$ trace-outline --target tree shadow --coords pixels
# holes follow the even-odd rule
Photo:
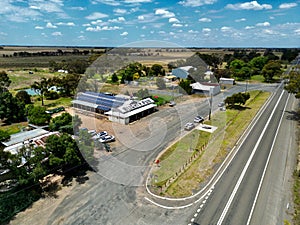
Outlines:
[[[57,192],[62,189],[61,188],[61,187],[58,180],[56,181],[51,181],[51,179],[48,180],[43,183],[42,191],[43,190],[42,196],[45,197],[58,198]]]
[[[229,109],[243,111],[247,109],[251,109],[252,108],[240,105],[229,105],[225,108]]]
[[[75,181],[79,184],[84,184],[87,180],[88,182],[89,178],[87,174],[87,171],[91,170],[86,166],[81,166],[77,168],[66,172],[64,173],[64,177],[61,182],[63,186],[71,186],[72,184],[73,179],[75,178]]]
[[[300,122],[300,110],[299,112],[292,110],[294,111],[284,111],[289,114],[287,116],[286,118],[289,120],[292,120]]]

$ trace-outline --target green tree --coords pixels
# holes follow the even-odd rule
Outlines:
[[[51,119],[51,121],[49,125],[49,129],[55,131],[65,132],[71,134],[73,133],[72,118],[72,116],[68,113],[64,112],[66,113],[62,113],[61,115]]]
[[[75,140],[69,135],[67,134],[63,134],[59,136],[53,135],[47,138],[46,145],[46,152],[50,152],[49,161],[49,165],[52,167],[56,168],[61,167],[59,168],[65,169],[64,170],[77,165],[80,165],[82,161],[82,157],[78,147]]]
[[[234,59],[230,64],[229,68],[232,73],[234,77],[242,79],[246,79],[246,78],[250,77],[251,73],[251,69],[250,68],[244,61],[239,59]]]
[[[159,90],[160,89],[161,90],[166,89],[166,83],[164,79],[165,78],[159,77],[157,78],[156,79],[156,84]]]
[[[45,108],[40,106],[35,106],[30,108],[29,107],[28,113],[28,117],[29,123],[31,123],[39,126],[40,125],[44,125],[49,124],[50,118],[51,120],[51,115],[47,113],[46,112]]]
[[[18,91],[15,97],[19,100],[25,104],[31,104],[31,100],[30,96],[26,91],[22,90],[20,91]]]
[[[42,103],[42,106],[44,106],[44,95],[46,91],[47,93],[49,86],[50,82],[51,81],[43,77],[39,82],[37,81],[34,82],[31,86],[32,90],[33,89],[40,95]]]
[[[8,123],[19,122],[24,121],[25,119],[25,108],[24,104],[14,97],[13,97],[11,93],[7,91],[7,92],[0,93],[0,119],[1,119]]]
[[[165,76],[165,71],[162,66],[163,65],[157,64],[153,64],[150,69],[150,75],[153,76],[158,76],[162,75],[160,76]]]
[[[182,79],[181,81],[180,79],[179,86],[182,88],[178,90],[180,91],[180,93],[184,94],[188,94],[188,95],[192,94],[191,80],[186,80]]]
[[[112,78],[111,76],[111,80],[113,83],[117,83],[119,80],[119,79],[116,73],[113,73]]]
[[[266,82],[272,81],[274,76],[280,76],[282,73],[281,67],[281,63],[279,61],[275,61],[271,60],[263,67],[262,74],[263,75]]]
[[[263,68],[267,62],[268,60],[268,58],[263,56],[258,56],[260,57],[256,57],[252,59],[249,63],[249,64],[252,68],[256,74],[260,74]]]
[[[0,144],[1,146],[1,142],[6,141],[10,139],[10,136],[8,132],[3,130],[0,130]]]
[[[299,99],[300,97],[300,76],[299,69],[298,69],[290,72],[288,76],[285,78],[289,80],[288,84],[285,87],[285,89],[290,93],[296,94],[295,95],[295,97]]]
[[[6,72],[5,71],[1,71],[0,74],[0,93],[2,93],[8,91],[8,87],[10,86],[11,81]]]
[[[233,95],[226,98],[224,102],[228,105],[232,107],[232,106],[236,104],[243,105],[245,104],[248,99],[250,99],[250,94],[249,92],[245,93],[240,93],[242,92],[234,94]]]

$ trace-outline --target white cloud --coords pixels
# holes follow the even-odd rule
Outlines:
[[[128,32],[124,31],[126,32],[121,33],[120,36],[127,36],[128,34]]]
[[[35,26],[35,29],[41,30],[45,28],[41,26]]]
[[[82,40],[86,40],[86,37],[82,35],[81,35],[77,37],[78,39]]]
[[[138,20],[144,20],[146,18],[142,15],[140,15],[139,17],[138,15]]]
[[[71,7],[70,9],[74,10],[83,11],[87,9],[84,7]]]
[[[57,24],[56,22],[56,25],[61,26],[74,26],[76,25],[72,22],[68,22],[66,23],[62,22],[58,22]]]
[[[202,32],[206,33],[211,32],[211,29],[209,28],[204,28],[203,27]]]
[[[54,25],[50,22],[49,21],[46,25],[47,28],[54,29],[58,27]]]
[[[50,0],[46,1],[36,0],[29,0],[28,4],[31,9],[37,9],[43,12],[52,13],[63,13],[63,7],[64,5],[63,0]]]
[[[250,1],[252,2],[248,2],[233,4],[229,4],[224,8],[235,10],[259,10],[268,9],[272,9],[272,5],[268,4],[260,4],[256,1]]]
[[[214,4],[214,3],[218,1],[216,0],[184,0],[186,1],[181,1],[178,3],[184,6],[195,7],[196,7],[204,5]]]
[[[143,3],[149,3],[153,1],[151,0],[124,0],[125,3],[132,3],[130,4],[134,3],[132,4]]]
[[[86,24],[81,25],[84,27],[90,27],[92,25],[88,23]]]
[[[127,10],[125,9],[116,8],[118,9],[114,9],[113,12],[117,14],[126,14],[127,12]]]
[[[270,29],[264,29],[262,32],[265,34],[271,35],[278,34],[278,32],[276,32]]]
[[[199,21],[202,22],[210,22],[213,21],[209,18],[200,18]]]
[[[278,7],[281,9],[287,9],[292,8],[297,6],[297,3],[283,3]]]
[[[176,18],[172,17],[174,18],[169,18],[169,23],[179,23],[180,21]]]
[[[242,19],[236,19],[235,22],[242,22],[247,20],[244,18],[240,18]]]
[[[97,4],[99,3],[113,6],[117,6],[120,5],[120,2],[116,0],[93,0],[92,3],[93,4]]]
[[[119,17],[115,19],[108,20],[108,22],[118,23],[125,22],[125,18],[123,17]]]
[[[232,31],[232,28],[231,27],[223,26],[221,29],[222,32],[228,32]]]
[[[295,31],[294,29],[294,32],[296,35],[300,35],[300,29],[296,29]]]
[[[174,13],[164,9],[156,9],[155,14],[156,15],[162,15],[163,18],[168,18],[175,17],[175,14]]]
[[[246,26],[245,29],[248,30],[256,28],[253,26]]]
[[[189,30],[188,33],[195,34],[199,33],[199,31],[191,30]]]
[[[181,24],[176,23],[172,24],[172,27],[182,27],[184,25]]]
[[[91,21],[92,26],[93,25],[96,25],[103,24],[103,21],[101,20],[97,20],[95,21]]]
[[[256,26],[263,27],[271,26],[270,25],[270,23],[268,22],[265,22],[261,23],[257,23]]]
[[[52,35],[55,36],[62,36],[62,33],[60,32],[53,32]]]
[[[99,12],[95,12],[91,14],[90,15],[85,17],[86,19],[91,20],[95,20],[105,18],[109,16],[106,14],[104,14]]]
[[[88,27],[87,26],[86,31],[96,32],[101,31],[107,31],[116,30],[120,30],[121,28],[122,27],[114,26],[107,26],[99,27],[101,26],[97,26],[95,27]]]

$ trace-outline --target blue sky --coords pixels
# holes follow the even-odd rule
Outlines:
[[[109,46],[116,47],[142,41],[153,40],[169,42],[184,47],[300,47],[300,0],[269,1],[265,0],[251,1],[192,0],[88,0],[0,0],[0,45],[45,45],[68,46]]]

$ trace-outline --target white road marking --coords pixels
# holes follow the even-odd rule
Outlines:
[[[248,168],[253,158],[262,139],[273,116],[283,95],[284,91],[283,90],[274,108],[273,109],[271,114],[266,124],[265,125],[263,130],[254,148],[245,166],[240,176],[226,205],[217,223],[217,225],[221,225],[224,219],[233,200],[245,175]]]
[[[189,207],[193,205],[193,203],[187,205],[175,207],[171,207],[162,205],[157,203],[146,197],[144,197],[145,199],[155,205],[165,209],[183,209]]]
[[[247,225],[249,225],[251,221],[254,210],[262,185],[265,175],[270,159],[271,155],[273,151],[276,140],[277,137],[279,132],[280,126],[281,125],[284,114],[285,113],[282,113],[280,120],[279,125],[277,128],[272,144],[268,157],[266,162],[262,176],[260,180],[259,186],[257,191],[256,194],[251,210],[247,221]],[[290,97],[290,93],[289,95],[285,105],[283,112],[284,112],[286,111],[287,104]],[[288,206],[287,207],[288,209]]]

